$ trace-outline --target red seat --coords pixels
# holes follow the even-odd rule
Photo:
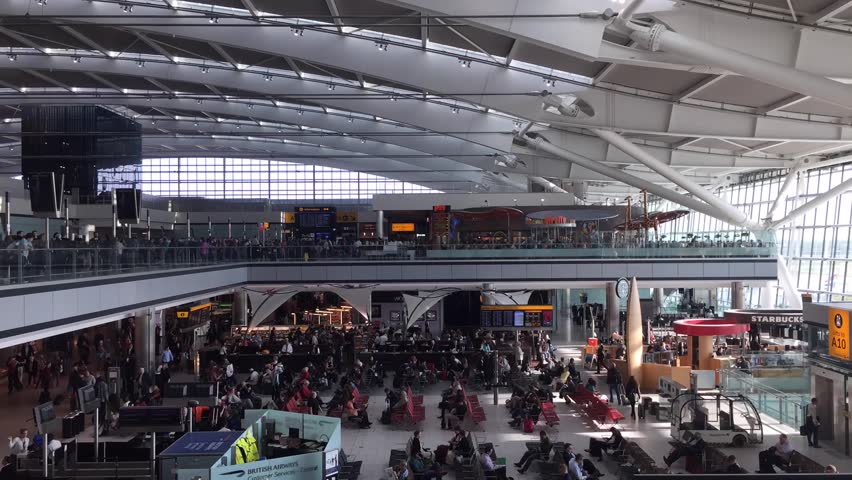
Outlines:
[[[289,412],[297,413],[310,414],[310,408],[307,406],[303,406],[299,405],[295,397],[290,397],[286,405],[286,410]]]
[[[555,411],[555,405],[551,402],[546,402],[541,404],[541,412],[545,422],[548,427],[552,427],[559,424],[559,418]]]
[[[477,424],[486,421],[486,416],[484,410],[480,405],[478,397],[475,395],[467,395],[463,387],[462,392],[464,396],[467,409],[467,414],[472,421]]]

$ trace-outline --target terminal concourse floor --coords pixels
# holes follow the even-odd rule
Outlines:
[[[378,388],[366,393],[371,395],[369,413],[373,428],[365,430],[344,427],[343,432],[343,448],[350,457],[363,462],[361,478],[365,480],[380,480],[388,463],[390,449],[404,449],[414,427],[385,426],[379,423],[380,414],[384,406],[384,392]],[[509,477],[535,479],[539,477],[534,467],[524,475],[519,474],[512,463],[518,461],[525,450],[525,442],[538,440],[538,432],[546,426],[539,422],[533,434],[527,434],[508,426],[509,414],[504,404],[509,392],[501,392],[497,406],[493,405],[492,392],[477,392],[488,420],[478,427],[465,422],[465,428],[471,431],[479,441],[493,442],[498,457],[506,457]],[[787,433],[796,449],[824,465],[835,464],[841,472],[852,472],[852,459],[843,455],[841,443],[838,451],[826,442],[821,450],[807,447],[806,440],[791,428],[764,416],[765,440],[762,446],[739,449],[731,448],[722,449],[727,453],[735,454],[743,467],[752,471],[758,468],[757,454],[775,443],[780,432]],[[552,440],[573,443],[576,451],[581,452],[588,447],[590,437],[600,438],[607,436],[609,425],[600,427],[589,422],[561,400],[556,398],[556,410],[560,418],[560,425],[548,430]],[[32,407],[36,404],[39,392],[31,387],[8,396],[3,380],[0,392],[0,437],[14,436],[20,427],[27,427],[33,435]],[[628,418],[618,424],[625,438],[635,441],[662,466],[662,456],[669,453],[669,422],[656,422],[654,417],[638,421],[629,420],[629,407],[620,407]],[[440,429],[439,411],[437,407],[441,390],[448,386],[445,381],[424,390],[425,420],[419,426],[423,445],[434,450],[440,444],[447,443],[453,432]],[[617,466],[605,457],[604,462],[595,462],[608,479],[618,478]],[[579,359],[579,348],[559,348],[558,356]],[[672,471],[676,473],[686,473],[684,459],[673,464]],[[192,381],[189,375],[177,372],[172,379],[177,382]],[[65,392],[67,380],[63,379],[60,386],[51,390],[54,395]],[[67,396],[57,414],[63,415],[68,411]],[[321,394],[326,401],[330,398],[331,391]],[[602,374],[598,384],[605,384],[605,378]],[[8,446],[1,452],[6,455]],[[589,372],[583,372],[584,380]],[[387,386],[392,381],[389,375]],[[452,473],[445,478],[454,478]]]

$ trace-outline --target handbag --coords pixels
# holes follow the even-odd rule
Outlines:
[[[806,425],[801,425],[799,429],[800,435],[805,436],[807,436],[808,432],[808,429]]]

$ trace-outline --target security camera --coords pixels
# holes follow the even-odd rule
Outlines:
[[[545,91],[543,94],[543,100],[542,109],[550,113],[571,117],[577,117],[581,113],[592,118],[595,114],[594,108],[584,100],[573,94],[568,94],[556,95]]]
[[[517,155],[511,154],[496,154],[494,162],[495,166],[509,168],[514,169],[519,167],[517,166],[522,166],[526,167],[526,163],[523,161],[518,159]]]

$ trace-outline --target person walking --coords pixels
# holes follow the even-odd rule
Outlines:
[[[631,407],[631,418],[636,419],[636,405],[641,399],[641,395],[638,383],[634,376],[630,376],[629,380],[625,387],[625,395]]]
[[[609,389],[610,396],[609,399],[609,403],[612,404],[618,403],[618,405],[622,405],[621,392],[621,388],[622,384],[621,375],[614,362],[611,362],[607,368],[606,379]]]
[[[805,428],[808,445],[817,448],[821,448],[819,444],[819,432],[820,422],[817,413],[817,398],[813,397],[810,402],[806,407],[806,421]]]

